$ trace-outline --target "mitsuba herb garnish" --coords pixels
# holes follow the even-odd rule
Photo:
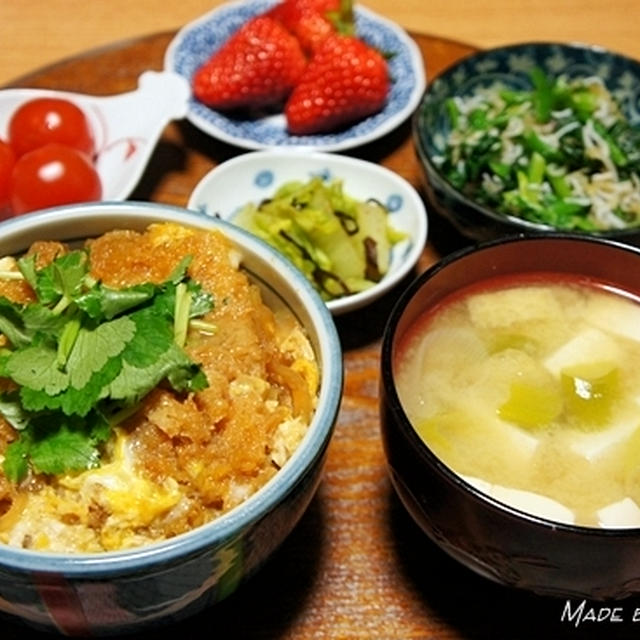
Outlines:
[[[6,449],[3,470],[9,481],[18,482],[26,476],[30,467],[37,473],[56,474],[93,468],[100,466],[101,444],[108,440],[116,423],[133,414],[145,395],[163,382],[178,392],[199,391],[207,386],[207,379],[200,366],[191,360],[183,348],[189,319],[201,316],[214,307],[212,296],[186,275],[190,257],[183,259],[166,281],[160,284],[146,283],[118,289],[108,287],[90,277],[88,251],[76,250],[59,257],[43,269],[36,269],[36,257],[32,255],[18,260],[19,271],[36,293],[37,301],[20,305],[0,296],[0,331],[9,343],[0,349],[0,377],[12,381],[11,390],[0,394],[0,413],[20,434]]]

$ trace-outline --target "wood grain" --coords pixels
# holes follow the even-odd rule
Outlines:
[[[476,638],[517,640],[521,639],[610,637],[595,625],[579,629],[561,621],[563,602],[503,588],[477,576],[447,557],[418,530],[397,500],[387,477],[379,434],[378,397],[379,346],[385,320],[401,286],[365,312],[339,317],[337,324],[343,347],[346,373],[344,396],[322,483],[308,511],[275,556],[249,583],[227,601],[179,624],[170,625],[136,636],[145,640],[181,637],[201,638],[290,640],[357,639],[405,639],[446,640]],[[37,72],[16,84],[107,94],[132,89],[141,71],[161,68],[162,56],[173,33],[162,33],[93,52]],[[184,121],[168,125],[133,198],[185,206],[191,189],[209,169],[240,151],[206,136]],[[388,166],[420,189],[420,177],[408,122],[381,140],[358,150],[352,154]],[[425,59],[428,74],[433,74],[474,49],[469,46],[438,38],[415,35]],[[430,241],[419,265],[419,271],[447,252],[465,243],[439,220],[430,217]],[[3,639],[24,637],[24,629],[12,621],[3,625]],[[616,639],[634,631],[621,623],[613,629]]]
[[[394,21],[415,33],[428,33],[485,47],[530,40],[579,41],[597,44],[640,58],[640,39],[637,34],[640,8],[637,0],[485,0],[473,2],[469,0],[362,0],[361,4]],[[182,0],[158,4],[156,0],[93,0],[87,3],[76,0],[0,0],[0,84],[4,84],[29,72],[72,55],[119,41],[176,29],[228,0]]]

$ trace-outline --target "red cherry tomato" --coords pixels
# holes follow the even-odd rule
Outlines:
[[[22,156],[16,161],[11,178],[11,204],[14,214],[18,214],[58,205],[96,200],[100,199],[102,192],[100,178],[90,159],[83,153],[74,148],[59,144],[49,144],[38,148]]]
[[[28,101],[19,106],[13,114],[9,122],[8,135],[9,142],[17,156],[49,143],[59,143],[73,147],[91,156],[95,153],[94,142],[91,128],[83,111],[76,105],[70,101],[58,98],[38,98]]]
[[[0,220],[10,216],[9,203],[11,175],[15,164],[15,155],[11,147],[7,142],[0,140]]]

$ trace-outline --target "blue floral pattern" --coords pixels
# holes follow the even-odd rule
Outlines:
[[[276,174],[273,170],[264,168],[257,171],[252,181],[257,191],[254,195],[261,195],[265,198],[269,197],[277,186]],[[401,210],[405,204],[405,200],[402,194],[396,191],[390,191],[386,196],[381,203],[385,206],[389,213],[392,214]],[[335,175],[329,167],[319,169],[315,169],[308,172],[308,178],[318,177],[327,182],[334,179],[340,180],[340,175]],[[198,207],[198,211],[205,216],[217,217],[219,214],[214,210],[216,205],[211,202],[211,206],[207,203],[203,203]],[[228,219],[233,220],[233,217],[243,209],[243,206],[239,206]]]
[[[283,114],[271,114],[251,120],[235,118],[209,108],[192,97],[189,103],[188,119],[197,127],[214,137],[243,148],[258,149],[277,146],[306,147],[326,151],[334,151],[352,148],[373,140],[391,131],[410,116],[421,98],[426,81],[422,56],[414,41],[397,25],[363,8],[356,7],[356,29],[359,36],[379,50],[392,53],[389,63],[392,86],[389,98],[383,110],[344,130],[335,133],[309,136],[293,136],[288,134]],[[176,72],[190,81],[195,71],[241,24],[254,15],[264,11],[274,4],[274,0],[248,0],[224,5],[184,27],[170,44],[165,57],[165,68]]]
[[[432,81],[418,110],[417,118],[419,135],[429,153],[439,154],[443,151],[448,130],[448,122],[443,103],[448,97],[472,95],[479,87],[487,87],[497,84],[519,89],[531,88],[529,73],[533,67],[539,67],[552,76],[580,77],[599,76],[619,103],[623,111],[632,124],[640,125],[640,63],[630,58],[610,52],[595,46],[554,43],[531,43],[504,47],[475,54],[457,63]]]

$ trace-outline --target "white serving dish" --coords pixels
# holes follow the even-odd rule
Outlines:
[[[427,213],[423,202],[416,190],[406,180],[385,167],[367,161],[331,153],[301,151],[294,149],[280,149],[249,152],[222,163],[203,177],[193,191],[188,202],[188,208],[207,216],[233,221],[234,215],[249,202],[257,203],[270,196],[282,183],[293,180],[307,180],[314,175],[342,179],[345,193],[357,199],[375,198],[388,208],[392,227],[404,233],[408,237],[393,247],[389,270],[380,282],[368,290],[326,302],[333,315],[339,315],[362,307],[376,300],[395,286],[413,269],[425,246],[428,229]]]
[[[127,198],[140,180],[163,130],[171,120],[183,118],[186,114],[190,89],[188,84],[178,73],[147,71],[140,76],[137,88],[130,92],[106,96],[97,96],[71,92],[32,88],[13,88],[0,90],[0,138],[6,139],[8,125],[13,112],[25,101],[41,97],[57,97],[69,100],[81,108],[87,117],[95,138],[96,154],[95,162],[102,186],[102,199],[106,201],[119,201]]]

